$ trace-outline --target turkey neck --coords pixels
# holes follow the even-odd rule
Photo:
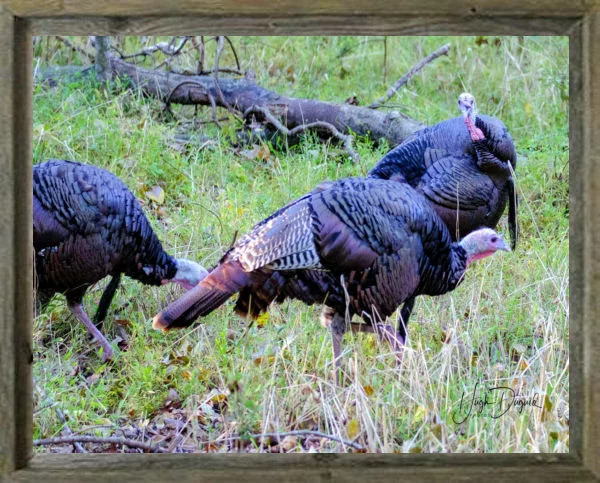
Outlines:
[[[173,278],[177,271],[177,263],[174,257],[165,252],[160,242],[148,224],[147,229],[151,231],[145,236],[143,245],[140,250],[132,257],[124,257],[125,260],[135,260],[124,269],[127,275],[145,284],[154,285],[160,285],[163,280],[169,280]]]

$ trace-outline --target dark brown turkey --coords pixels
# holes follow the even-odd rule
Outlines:
[[[453,240],[458,240],[480,227],[495,228],[508,204],[508,219],[512,250],[515,249],[518,235],[517,212],[517,198],[512,173],[516,166],[517,156],[513,140],[505,125],[497,118],[477,114],[474,96],[465,92],[458,97],[458,106],[463,116],[444,121],[419,131],[384,156],[369,173],[370,177],[408,183],[425,196],[449,229]],[[397,325],[407,325],[415,303],[414,297],[405,301]]]
[[[33,231],[38,300],[44,305],[55,293],[63,293],[66,297],[69,309],[86,326],[93,337],[98,340],[103,349],[103,359],[110,359],[114,353],[110,344],[86,314],[82,305],[83,296],[90,286],[109,275],[113,277],[102,296],[95,319],[98,324],[103,320],[123,274],[149,285],[159,285],[169,282],[176,282],[187,288],[193,287],[205,277],[208,271],[193,261],[174,258],[165,251],[150,225],[137,199],[120,179],[106,170],[90,165],[61,160],[50,160],[33,167]]]
[[[460,283],[470,262],[491,255],[497,250],[509,250],[502,237],[490,228],[475,231],[458,243],[452,242],[449,231],[426,199],[407,184],[371,178],[348,178],[321,185],[312,192],[292,202],[258,224],[225,253],[218,265],[203,281],[155,316],[152,327],[163,330],[187,326],[220,306],[235,293],[240,293],[234,309],[241,315],[255,317],[275,301],[280,302],[289,297],[301,300],[308,304],[324,303],[323,320],[332,330],[334,360],[339,363],[341,339],[354,314],[361,316],[367,324],[356,325],[359,331],[367,327],[382,333],[397,349],[403,343],[405,334],[401,328],[396,336],[382,322],[404,302],[418,295],[440,295],[452,290]]]
[[[474,96],[464,92],[458,99],[458,105],[464,116],[444,121],[419,131],[384,156],[369,173],[370,177],[407,182],[425,196],[448,227],[453,240],[458,240],[474,230],[483,227],[495,228],[508,202],[509,206],[508,220],[512,248],[516,248],[517,232],[517,202],[512,172],[516,167],[517,157],[513,140],[504,124],[497,118],[477,114]]]

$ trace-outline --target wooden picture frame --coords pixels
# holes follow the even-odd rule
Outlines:
[[[234,0],[165,2],[157,0],[96,1],[80,0],[0,0],[0,253],[2,272],[0,279],[0,478],[12,481],[164,481],[199,481],[328,480],[427,481],[481,480],[508,481],[599,481],[600,465],[600,325],[595,318],[600,311],[600,177],[600,0],[520,0],[498,1],[458,0],[448,3],[435,0],[407,0],[393,4],[381,0],[315,1],[298,2],[294,0],[239,2]],[[32,456],[32,197],[32,35],[192,34],[201,31],[205,34],[257,35],[308,34],[406,35],[411,34],[564,35],[570,38],[570,445],[570,454],[542,455],[423,455],[290,455],[283,457],[244,454],[176,455],[65,455],[49,454]]]

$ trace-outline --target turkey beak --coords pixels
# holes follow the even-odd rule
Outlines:
[[[505,242],[503,238],[501,238],[497,247],[497,250],[503,250],[509,252],[511,252],[510,246]]]
[[[459,108],[461,111],[465,119],[470,117],[470,107],[465,104],[462,100],[459,100],[458,102]]]

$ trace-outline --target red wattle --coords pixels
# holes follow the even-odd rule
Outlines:
[[[475,142],[485,139],[485,137],[482,131],[474,125],[470,117],[466,116],[468,117],[465,117],[465,123],[470,134],[472,141]]]

